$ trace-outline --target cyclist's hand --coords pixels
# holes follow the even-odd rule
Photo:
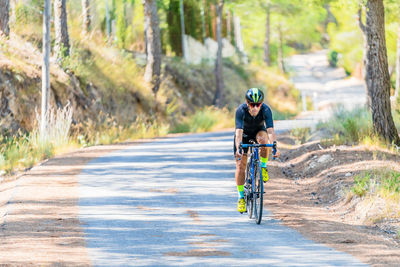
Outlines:
[[[241,154],[239,151],[239,149],[237,149],[235,155],[236,160],[241,160],[242,156],[243,156],[243,150]]]
[[[275,155],[272,156],[275,158],[279,158],[280,154],[280,153],[279,149],[276,149],[276,151]]]

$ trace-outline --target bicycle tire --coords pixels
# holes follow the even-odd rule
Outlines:
[[[248,182],[251,176],[250,175],[250,171],[252,158],[250,158],[250,159],[247,163],[245,179],[245,184],[247,191],[245,198],[246,202],[246,207],[249,218],[251,219],[253,215],[253,200],[254,200],[252,196],[253,195],[251,183],[250,185]]]
[[[253,196],[254,214],[256,223],[259,224],[261,223],[263,210],[263,182],[261,172],[261,167],[259,161],[255,166],[255,175],[254,179],[255,187],[255,192],[253,192]]]

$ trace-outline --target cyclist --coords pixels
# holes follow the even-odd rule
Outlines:
[[[238,203],[237,207],[238,211],[242,213],[246,211],[243,189],[247,159],[247,149],[243,149],[242,154],[239,153],[239,146],[241,142],[245,144],[250,142],[248,140],[255,140],[260,144],[273,143],[276,139],[275,130],[274,132],[272,113],[270,107],[263,102],[264,98],[263,92],[257,88],[251,88],[246,93],[245,98],[246,102],[242,104],[237,108],[235,118],[234,152],[236,161],[236,171],[235,176],[238,192]],[[260,156],[262,171],[263,181],[267,182],[269,178],[266,164],[268,160],[268,156],[270,152],[270,148],[261,148]],[[274,157],[279,157],[280,153],[278,148]]]

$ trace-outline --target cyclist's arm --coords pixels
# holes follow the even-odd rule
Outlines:
[[[271,144],[275,141],[276,141],[276,135],[274,129],[275,128],[267,128],[267,132],[268,134],[269,140]]]
[[[236,153],[238,157],[239,155],[239,146],[242,141],[243,136],[244,118],[244,113],[243,109],[239,107],[236,111],[235,118],[235,137]]]
[[[239,151],[239,146],[242,141],[243,135],[243,129],[236,129],[235,132],[235,140],[236,150]]]
[[[276,135],[274,129],[275,128],[267,128],[267,132],[268,134],[269,140],[271,144],[276,141]],[[277,147],[275,157],[279,157],[280,156],[280,152],[278,148]]]

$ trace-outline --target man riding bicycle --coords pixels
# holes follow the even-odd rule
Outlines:
[[[273,126],[273,121],[271,109],[263,102],[264,98],[263,92],[257,88],[251,88],[246,93],[245,97],[246,103],[241,104],[236,110],[235,123],[234,152],[236,160],[236,169],[235,176],[238,192],[238,203],[237,207],[238,211],[242,213],[246,211],[243,188],[245,177],[245,172],[247,160],[247,148],[243,150],[241,155],[239,151],[239,146],[241,142],[245,144],[249,143],[250,140],[254,140],[261,144],[266,144],[276,142],[276,137]],[[263,181],[267,182],[269,178],[266,164],[268,160],[268,156],[270,152],[270,148],[262,147],[260,155]],[[274,157],[279,157],[280,153],[278,149]]]

